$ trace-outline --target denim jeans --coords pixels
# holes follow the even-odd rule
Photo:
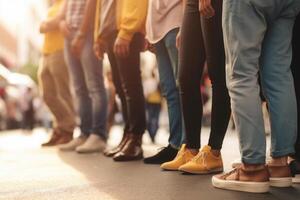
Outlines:
[[[239,136],[242,159],[243,163],[254,164],[261,164],[265,163],[266,149],[266,142],[261,102],[259,94],[258,74],[260,73],[262,89],[269,106],[272,136],[271,137],[271,157],[281,157],[294,153],[294,144],[296,139],[297,123],[297,110],[293,78],[290,67],[292,55],[291,41],[294,22],[296,16],[300,8],[300,0],[224,0],[223,11],[223,24],[225,48],[226,52],[227,82],[232,103],[233,114]]]
[[[295,146],[295,157],[299,162],[300,160],[300,116],[299,118],[300,110],[300,66],[300,59],[299,55],[300,49],[300,37],[299,39],[300,31],[300,14],[298,14],[294,27],[293,36],[292,47],[293,45],[293,55],[292,62],[291,66],[294,79],[295,91],[296,91],[297,107],[298,120],[297,125],[298,130],[297,131],[297,140]]]
[[[72,54],[70,49],[71,45],[71,39],[65,39],[65,58],[68,65],[76,95],[78,102],[79,109],[79,114],[81,122],[80,128],[83,135],[96,134],[106,139],[106,129],[107,107],[107,101],[106,92],[104,84],[102,62],[97,59],[93,51],[93,38],[91,33],[86,39],[80,58],[78,58]]]
[[[40,87],[42,96],[49,109],[53,115],[53,128],[60,130],[58,131],[72,132],[76,126],[76,118],[72,95],[70,89],[69,72],[64,59],[64,54],[62,50],[48,55],[44,55],[42,65],[39,69],[38,74]]]
[[[151,139],[154,143],[156,135],[159,128],[159,118],[161,110],[161,104],[159,103],[151,103],[147,102],[146,104],[146,108],[147,112],[146,111],[147,121],[147,129],[149,133]]]
[[[176,47],[176,37],[179,29],[177,28],[170,31],[164,38],[154,45],[156,50],[156,56],[157,58],[161,89],[162,91],[162,95],[166,98],[168,107],[169,125],[170,132],[169,141],[170,145],[176,148],[180,148],[184,135],[182,115],[180,99],[179,93],[179,89],[177,85],[178,75],[178,51]]]

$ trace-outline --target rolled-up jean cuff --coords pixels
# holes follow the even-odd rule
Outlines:
[[[289,147],[291,148],[288,148],[284,150],[279,151],[271,152],[271,157],[275,158],[287,156],[293,155],[295,152],[295,151],[294,147]]]
[[[178,150],[179,148],[180,150],[181,145],[176,145],[171,142],[169,143],[171,147]]]

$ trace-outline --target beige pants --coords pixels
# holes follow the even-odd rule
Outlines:
[[[39,69],[38,75],[39,79],[41,93],[45,102],[49,108],[53,115],[53,125],[54,129],[58,129],[59,131],[72,132],[76,125],[76,119],[74,107],[73,100],[70,90],[69,79],[69,73],[66,65],[64,59],[63,50],[55,53],[43,56],[42,63]]]

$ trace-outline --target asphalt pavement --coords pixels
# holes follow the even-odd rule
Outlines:
[[[213,188],[211,184],[211,175],[184,175],[178,172],[169,172],[161,171],[158,165],[146,165],[139,161],[121,163],[117,163],[105,157],[101,154],[80,155],[74,152],[63,153],[54,148],[41,148],[40,145],[49,136],[44,129],[35,129],[32,133],[19,130],[7,132],[0,132],[0,200],[253,200],[300,200],[300,185],[295,185],[291,188],[279,189],[271,189],[270,193],[264,194],[253,194],[238,192],[227,191]],[[238,144],[236,134],[230,130],[226,136],[222,152],[226,169],[230,169],[230,163],[239,156]],[[158,137],[158,144],[152,145],[147,134],[144,137],[144,148],[146,156],[153,154],[161,147],[167,144],[167,139],[168,135],[166,130],[160,130]],[[118,143],[121,137],[121,127],[114,127],[110,136],[109,145],[112,146]],[[203,129],[203,145],[207,142],[209,130]]]

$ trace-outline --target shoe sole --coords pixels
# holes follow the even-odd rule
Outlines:
[[[71,152],[76,150],[74,149],[67,149],[59,148],[58,147],[59,151],[66,152]]]
[[[223,172],[223,168],[218,168],[210,170],[202,171],[197,171],[187,170],[183,170],[179,168],[179,172],[180,171],[184,173],[195,174],[201,175],[210,174],[214,174],[218,173]]]
[[[97,149],[93,150],[76,150],[77,153],[82,154],[96,153],[100,153],[103,152],[104,149]]]
[[[113,158],[114,161],[118,162],[122,162],[135,161],[142,160],[144,158],[143,155],[143,154],[136,157],[123,159],[117,159]]]
[[[265,193],[269,191],[270,186],[269,182],[247,182],[228,180],[222,180],[215,177],[213,177],[212,180],[212,185],[217,188],[230,190],[246,192],[255,193]]]
[[[286,177],[284,178],[270,178],[270,186],[275,187],[288,187],[292,186],[292,177]]]
[[[293,183],[298,183],[299,185],[300,181],[300,175],[296,175],[292,180]]]
[[[104,156],[108,157],[112,157],[121,151],[113,152],[114,153],[106,152],[105,151],[103,152]]]
[[[178,171],[178,169],[164,168],[160,168],[164,171]]]

